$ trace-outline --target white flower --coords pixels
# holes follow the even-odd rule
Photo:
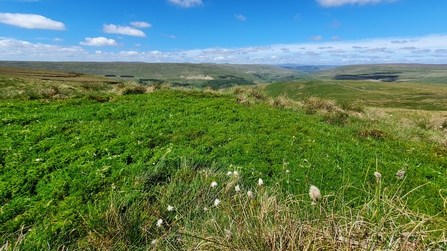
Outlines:
[[[380,180],[382,176],[379,172],[374,172],[374,176],[375,176],[377,180]]]
[[[168,205],[167,210],[169,211],[173,211],[174,209],[174,207],[170,205]]]
[[[237,192],[241,192],[239,191],[241,190],[239,185],[236,185],[235,187],[235,191]]]
[[[208,209],[209,208],[205,207],[204,206],[203,211],[208,211]]]
[[[233,174],[230,170],[228,173],[227,171],[227,176],[231,176]]]
[[[290,170],[286,170],[285,173],[288,174],[290,173]]]
[[[321,194],[319,189],[316,186],[312,185],[310,187],[309,194],[310,198],[314,201],[316,201],[321,198]]]
[[[154,240],[152,240],[151,244],[154,245],[158,242],[157,241],[155,238]]]
[[[262,186],[264,184],[262,179],[260,178],[259,177],[258,184],[260,186]]]
[[[239,175],[238,171],[234,171],[233,174],[235,177],[238,177]]]
[[[163,220],[162,219],[158,219],[156,225],[158,227],[159,227],[163,224]]]
[[[38,158],[34,160],[36,161],[34,162],[40,162],[44,160],[40,158]]]
[[[219,199],[215,199],[214,203],[214,207],[215,205],[217,207],[220,203],[221,201]]]
[[[247,196],[251,199],[255,198],[254,197],[253,193],[250,189],[247,193]]]
[[[218,185],[217,182],[214,181],[211,183],[211,187],[216,187]]]

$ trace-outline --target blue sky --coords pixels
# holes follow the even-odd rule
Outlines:
[[[294,63],[301,64],[426,63],[447,63],[447,0],[257,0],[112,0],[108,1],[90,0],[63,1],[59,0],[0,0],[0,60],[49,61],[120,61],[213,63],[268,64]]]

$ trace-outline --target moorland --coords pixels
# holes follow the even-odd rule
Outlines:
[[[447,108],[444,101],[447,96],[447,67],[442,65],[368,65],[339,67],[311,73],[277,66],[246,65],[49,62],[0,62],[0,250],[348,250],[446,250],[447,184]]]

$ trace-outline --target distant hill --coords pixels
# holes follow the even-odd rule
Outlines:
[[[116,80],[132,80],[145,82],[146,81],[159,83],[164,81],[180,85],[218,85],[239,84],[243,83],[248,84],[252,84],[269,83],[281,81],[295,81],[300,79],[304,73],[293,69],[285,69],[278,66],[266,65],[242,65],[220,64],[203,64],[181,63],[149,63],[127,62],[22,62],[0,61],[0,67],[29,68],[76,72],[112,78]]]
[[[380,80],[384,82],[412,82],[436,84],[447,84],[447,65],[414,64],[378,64],[374,65],[352,65],[339,67],[329,70],[314,72],[309,77],[326,80],[330,79],[335,80]]]

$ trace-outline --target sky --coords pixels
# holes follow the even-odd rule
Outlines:
[[[173,62],[256,64],[298,64],[333,65],[388,63],[416,63],[447,64],[447,0],[158,0],[72,0],[0,0],[0,60],[27,61],[86,61],[109,62],[117,61],[140,62]]]

